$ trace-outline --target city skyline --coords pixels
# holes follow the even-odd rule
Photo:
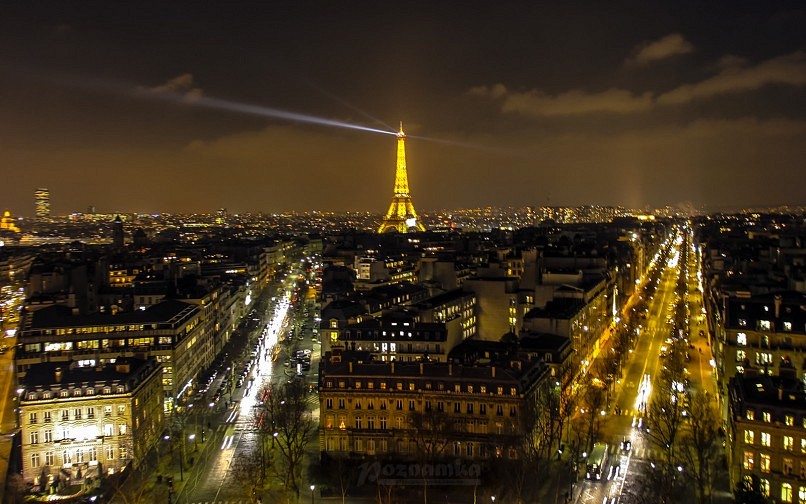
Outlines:
[[[467,3],[462,5],[413,3],[406,8],[359,3],[343,6],[311,1],[290,5],[184,6],[141,3],[135,9],[88,1],[79,8],[55,2],[0,8],[0,116],[0,151],[7,182],[0,191],[0,205],[16,215],[34,215],[34,190],[48,187],[52,215],[62,215],[95,206],[108,212],[203,212],[225,207],[234,213],[322,210],[384,212],[394,183],[394,127],[400,119],[407,124],[410,187],[420,209],[600,204],[644,208],[686,203],[711,209],[804,203],[799,183],[806,146],[806,7],[784,2],[747,5],[653,1],[598,4]],[[390,134],[337,127],[337,123],[363,126]]]

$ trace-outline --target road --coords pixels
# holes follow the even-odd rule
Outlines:
[[[293,295],[293,280],[286,280],[273,309],[267,318],[268,322],[262,332],[258,354],[252,369],[243,387],[236,389],[233,394],[233,402],[211,420],[212,436],[206,443],[195,464],[186,475],[187,481],[176,494],[174,502],[180,503],[229,502],[253,502],[246,485],[238,481],[233,466],[233,461],[237,461],[243,454],[252,452],[259,442],[258,434],[253,430],[255,408],[259,403],[258,393],[267,385],[280,383],[293,377],[296,373],[295,369],[283,365],[284,359],[293,351],[305,348],[312,350],[311,370],[306,373],[306,380],[315,379],[319,358],[319,346],[308,339],[303,341],[289,336],[295,315],[291,302]],[[283,352],[276,361],[272,360],[272,348],[275,344],[282,346]],[[284,344],[278,341],[286,338]],[[311,401],[318,406],[319,401]]]
[[[652,386],[662,369],[663,363],[661,357],[662,350],[670,333],[668,318],[669,308],[676,302],[675,289],[680,270],[672,256],[663,271],[655,293],[649,304],[649,312],[641,330],[638,341],[629,361],[623,379],[617,384],[614,404],[621,414],[615,416],[613,408],[601,419],[599,441],[608,443],[610,450],[609,464],[615,469],[611,472],[609,468],[601,481],[584,480],[581,484],[577,502],[599,504],[603,503],[630,502],[630,496],[646,489],[636,484],[662,455],[644,435],[646,407],[653,394]],[[690,360],[687,366],[692,389],[707,391],[711,397],[716,397],[707,338],[698,337],[701,328],[707,335],[701,315],[702,298],[699,290],[697,273],[699,266],[694,251],[689,249],[688,278],[689,292],[688,303],[690,316]],[[621,442],[630,440],[631,450],[620,450]]]
[[[643,425],[642,417],[646,402],[651,394],[652,377],[656,376],[660,369],[660,351],[669,333],[666,315],[668,306],[674,299],[674,290],[677,277],[675,269],[666,267],[663,271],[654,296],[648,304],[649,312],[640,330],[637,343],[631,353],[623,378],[618,383],[612,409],[601,419],[598,440],[609,444],[610,464],[614,466],[617,460],[623,476],[614,476],[609,478],[611,472],[607,469],[601,481],[582,480],[577,502],[598,504],[616,499],[624,492],[624,487],[641,464],[640,460],[646,460],[652,457],[652,453],[644,440],[634,432],[639,424]],[[632,450],[625,453],[620,452],[619,447],[624,438],[632,442]],[[615,406],[619,407],[620,415],[614,415]]]

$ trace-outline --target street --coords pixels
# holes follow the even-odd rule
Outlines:
[[[602,503],[631,502],[630,497],[646,490],[640,483],[663,455],[646,436],[647,422],[645,417],[648,405],[654,391],[653,386],[663,367],[663,359],[671,327],[667,317],[669,307],[675,304],[675,289],[680,269],[672,258],[663,269],[658,286],[648,306],[649,310],[622,378],[617,382],[611,407],[600,420],[598,441],[608,443],[610,468],[606,468],[601,481],[581,480],[577,502],[598,504]],[[708,331],[701,324],[700,309],[702,302],[701,293],[697,288],[697,273],[699,265],[694,259],[695,253],[689,253],[688,300],[690,319],[689,361],[687,365],[691,379],[689,387],[693,390],[706,391],[713,399],[716,394],[707,339],[697,336],[700,330]],[[624,441],[629,442],[629,449],[621,448]],[[686,246],[684,241],[678,246]]]
[[[302,340],[291,336],[294,319],[301,303],[293,304],[294,291],[292,277],[296,279],[296,272],[292,272],[283,284],[273,308],[266,315],[267,321],[255,342],[257,354],[251,369],[241,387],[235,388],[230,402],[228,394],[221,398],[228,404],[211,418],[210,423],[212,429],[203,447],[189,455],[194,457],[195,463],[185,476],[187,482],[179,487],[173,501],[179,503],[210,502],[253,502],[258,496],[249,495],[250,491],[233,469],[234,462],[248,453],[252,453],[259,442],[259,435],[254,428],[256,416],[260,402],[259,394],[268,386],[275,385],[289,379],[297,379],[295,367],[282,365],[293,351],[307,349],[312,351],[311,368],[302,379],[311,380],[310,376],[316,376],[319,362],[319,345],[312,342],[310,338]],[[278,344],[283,350],[277,355],[271,351]],[[311,405],[318,409],[318,402],[312,393]],[[206,398],[198,402],[203,409]],[[254,347],[251,341],[247,349]]]

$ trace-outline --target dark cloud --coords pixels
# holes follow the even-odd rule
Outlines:
[[[385,211],[393,188],[395,137],[295,121],[292,114],[263,114],[268,109],[375,127],[403,120],[407,130],[411,190],[419,210],[479,205],[604,203],[643,206],[690,201],[695,204],[803,203],[799,180],[806,151],[806,9],[795,4],[637,0],[558,2],[416,2],[405,9],[389,3],[251,2],[239,9],[208,1],[189,9],[180,4],[143,2],[125,8],[111,2],[85,0],[82,10],[60,1],[0,5],[0,165],[8,183],[0,185],[0,206],[27,216],[33,212],[33,189],[49,187],[55,213],[81,210],[91,203],[100,209],[127,211],[195,211],[226,207],[234,211],[313,209]]]
[[[188,73],[184,73],[169,79],[160,85],[149,88],[145,91],[150,94],[175,96],[183,101],[192,103],[200,98],[203,94],[202,88],[198,87],[192,74]]]
[[[679,33],[673,33],[654,41],[642,43],[632,51],[633,55],[626,60],[627,64],[634,65],[644,65],[676,56],[691,53],[696,48]]]

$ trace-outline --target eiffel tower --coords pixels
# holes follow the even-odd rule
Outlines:
[[[392,232],[396,231],[401,233],[425,231],[425,226],[421,223],[413,205],[409,190],[405,153],[405,135],[401,122],[399,131],[397,135],[397,157],[394,193],[390,206],[379,228],[378,233]]]

